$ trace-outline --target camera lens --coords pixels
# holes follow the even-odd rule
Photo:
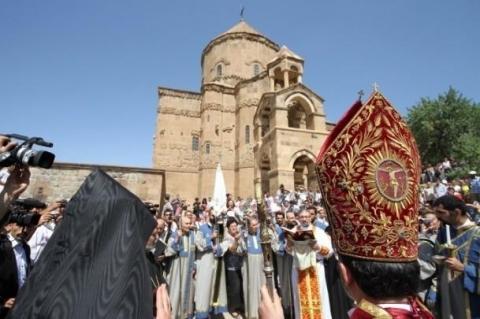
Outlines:
[[[47,151],[39,151],[31,149],[29,146],[21,145],[15,153],[16,160],[21,163],[27,165],[34,167],[49,168],[52,166],[55,158],[54,154]]]
[[[11,223],[15,223],[20,226],[30,226],[35,225],[38,223],[40,216],[41,215],[33,213],[31,212],[16,211],[12,212],[9,218],[9,222]]]
[[[33,151],[33,155],[29,160],[28,164],[31,166],[41,167],[46,169],[50,168],[53,164],[55,158],[54,154],[47,151]]]

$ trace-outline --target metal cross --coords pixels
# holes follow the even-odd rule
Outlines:
[[[378,92],[379,90],[379,86],[375,81],[373,85],[374,92]]]
[[[364,94],[364,92],[365,91],[361,90],[358,92],[357,93],[359,97],[359,100],[361,100]]]
[[[241,9],[240,16],[241,20],[244,20],[244,12],[245,8],[243,5]]]

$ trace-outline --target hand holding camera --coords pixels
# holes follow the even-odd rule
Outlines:
[[[34,144],[51,148],[53,144],[45,141],[39,137],[28,137],[16,134],[9,134],[7,135],[0,135],[0,167],[13,167],[0,193],[0,221],[7,211],[9,204],[18,198],[28,187],[30,180],[30,173],[29,166],[49,168],[53,165],[55,154],[45,151],[32,150]],[[16,139],[24,142],[18,145],[10,139]]]
[[[47,151],[33,150],[32,148],[34,144],[47,147],[53,147],[52,143],[46,141],[39,137],[34,137],[30,138],[22,135],[14,134],[8,134],[1,137],[0,141],[1,145],[0,154],[0,167],[6,167],[18,164],[21,164],[35,167],[50,168],[54,162],[55,156],[54,154]],[[20,140],[25,142],[17,145],[9,140],[12,138]]]

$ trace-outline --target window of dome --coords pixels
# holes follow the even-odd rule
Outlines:
[[[260,68],[259,64],[254,64],[253,70],[254,76],[258,75],[260,72]]]
[[[192,151],[198,151],[199,149],[199,137],[197,136],[193,136],[192,139]]]
[[[205,146],[205,152],[206,154],[210,154],[211,147],[210,143],[206,143]]]
[[[223,68],[221,64],[218,64],[216,68],[216,75],[217,77],[221,77],[223,73]]]
[[[250,127],[251,126],[247,125],[245,127],[245,143],[248,144],[250,143]]]

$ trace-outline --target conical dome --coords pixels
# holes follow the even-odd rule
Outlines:
[[[263,35],[243,20],[240,21],[228,30],[220,35],[221,36],[226,34],[235,33],[249,33],[258,35],[263,36]]]
[[[278,45],[259,32],[245,21],[241,20],[226,31],[220,34],[208,43],[202,53],[203,84],[213,82],[227,84],[233,86],[240,81],[246,79],[253,77],[257,72],[253,70],[264,71],[268,63],[280,49]]]

